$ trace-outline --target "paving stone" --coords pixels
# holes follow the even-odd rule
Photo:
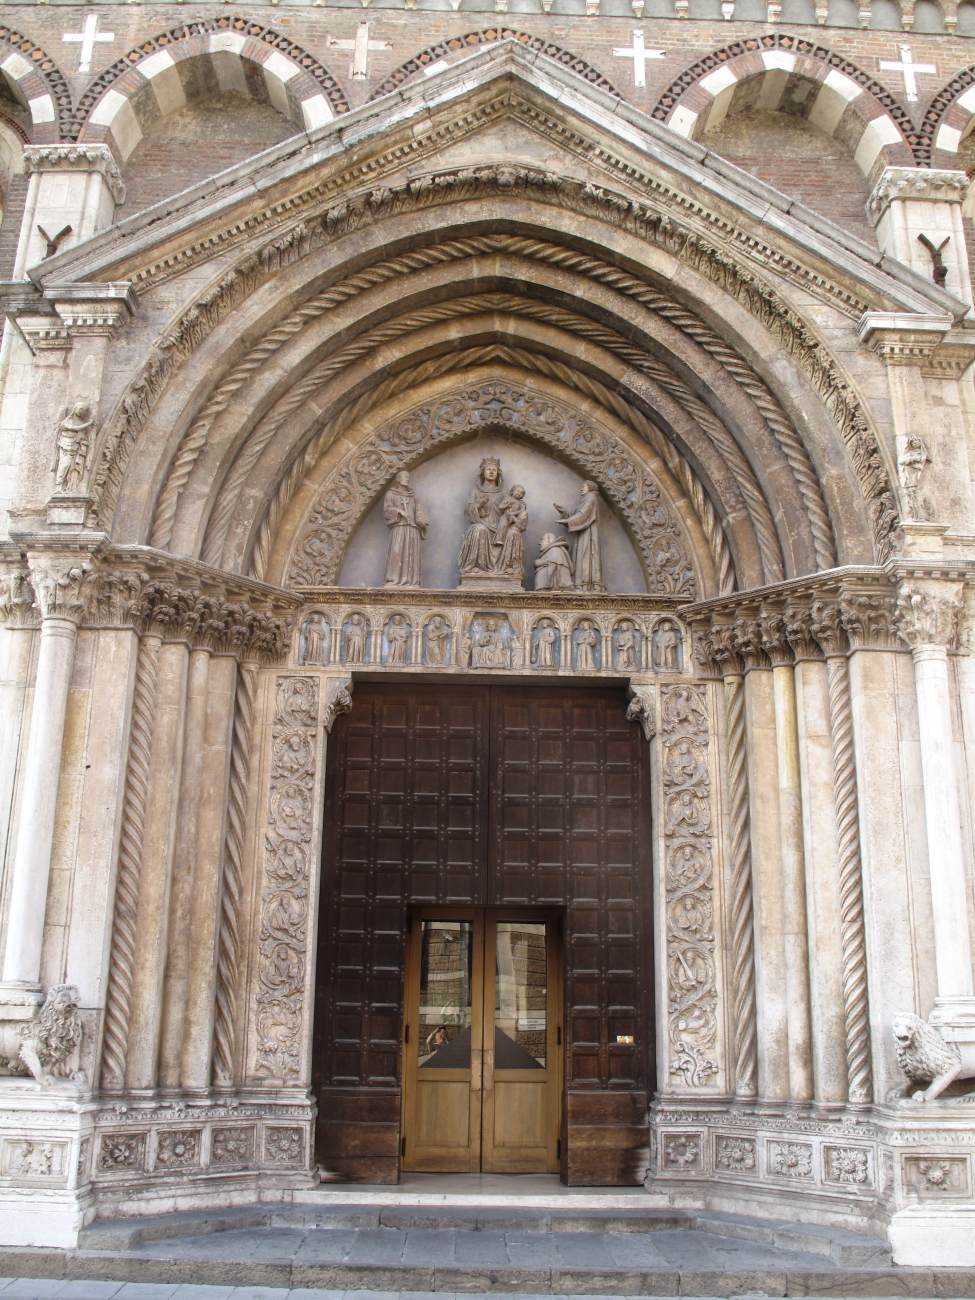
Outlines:
[[[472,1233],[457,1233],[455,1241],[455,1258],[458,1264],[469,1264],[477,1266],[504,1267],[507,1262],[506,1233],[494,1231],[483,1231]]]
[[[63,1283],[61,1289],[57,1292],[58,1300],[112,1300],[118,1293],[122,1285],[120,1281],[92,1280],[70,1280]]]
[[[117,1300],[171,1300],[177,1288],[176,1284],[145,1282],[125,1282],[118,1293]]]
[[[404,1264],[427,1264],[435,1266],[443,1264],[452,1264],[455,1260],[455,1242],[457,1234],[451,1230],[408,1231],[401,1258]]]
[[[406,1234],[400,1230],[389,1228],[379,1228],[360,1231],[353,1233],[353,1241],[347,1259],[347,1264],[397,1264],[401,1262],[406,1242]]]
[[[5,1300],[45,1300],[49,1297],[56,1297],[64,1284],[64,1279],[46,1279],[42,1277],[22,1278],[12,1280],[4,1293]]]
[[[759,1295],[773,1297],[787,1296],[787,1275],[784,1269],[780,1272],[759,1270],[755,1271],[699,1270],[681,1270],[680,1289],[682,1294],[690,1296],[711,1294],[725,1296]]]
[[[290,1287],[278,1288],[256,1287],[244,1286],[246,1287],[235,1287],[230,1293],[229,1300],[286,1300],[289,1293]]]

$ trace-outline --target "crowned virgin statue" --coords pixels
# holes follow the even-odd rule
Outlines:
[[[471,490],[465,509],[468,524],[461,546],[458,563],[462,586],[478,586],[499,589],[521,589],[523,565],[523,535],[527,526],[527,507],[524,502],[524,489],[518,484],[509,491],[504,488],[501,464],[497,458],[487,457],[481,461],[477,482]]]

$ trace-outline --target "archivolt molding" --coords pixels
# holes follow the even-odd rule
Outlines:
[[[580,182],[529,169],[492,166],[454,171],[341,202],[312,227],[300,222],[289,234],[251,254],[196,300],[157,343],[138,378],[123,397],[100,434],[93,490],[101,523],[111,517],[129,453],[154,404],[176,370],[224,316],[285,264],[308,254],[314,246],[380,216],[435,202],[501,193],[537,198],[624,226],[706,276],[748,310],[807,373],[847,443],[864,496],[869,500],[878,554],[886,558],[897,517],[895,500],[875,437],[855,393],[808,325],[769,287],[720,250],[640,204]],[[629,272],[560,246],[514,236],[496,235],[453,241],[436,249],[419,250],[366,271],[304,304],[265,337],[219,386],[189,438],[202,447],[211,421],[257,368],[315,316],[381,280],[442,260],[502,249],[517,255],[538,258],[596,279],[637,300],[696,335],[702,346],[736,366],[740,383],[759,383],[750,368],[697,318]],[[808,505],[815,500],[818,484],[799,439],[784,427],[777,430]],[[824,514],[815,511],[811,520],[823,558],[831,539]],[[780,420],[778,405],[766,397],[767,420]]]
[[[8,51],[2,60],[4,74],[11,84],[15,96],[29,112],[33,124],[31,138],[34,143],[47,143],[70,138],[70,126],[71,94],[66,81],[53,59],[32,39],[5,25],[0,25],[0,48]]]
[[[433,401],[413,407],[357,445],[322,486],[315,506],[296,540],[286,584],[317,587],[335,585],[343,553],[353,530],[382,487],[398,469],[410,466],[435,447],[495,426],[549,446],[596,483],[626,521],[642,558],[649,591],[670,595],[692,595],[696,589],[695,570],[687,553],[684,535],[654,477],[607,429],[595,427],[594,422],[543,392],[502,379],[465,385]]]

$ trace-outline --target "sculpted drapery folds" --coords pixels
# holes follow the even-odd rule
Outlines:
[[[410,485],[410,474],[404,470],[396,475],[393,486],[386,492],[383,505],[384,520],[390,531],[384,582],[386,586],[401,586],[412,587],[421,585],[421,541],[426,532],[427,520]]]

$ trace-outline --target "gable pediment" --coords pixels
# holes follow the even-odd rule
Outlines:
[[[716,256],[795,283],[857,320],[868,310],[963,316],[966,306],[936,286],[765,184],[517,43],[503,42],[482,51],[419,84],[365,106],[313,132],[295,138],[131,218],[30,270],[31,280],[49,295],[62,284],[130,282],[136,295],[218,256],[251,250],[270,260],[313,247],[319,230],[328,238],[341,233],[352,211],[360,221],[388,210],[474,196],[494,205],[495,218],[504,221],[506,197],[519,190],[556,205],[599,211],[613,223],[634,225],[684,260]]]

